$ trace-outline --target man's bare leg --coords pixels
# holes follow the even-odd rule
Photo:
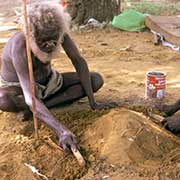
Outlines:
[[[77,75],[78,74],[74,72],[72,73],[66,73],[62,74],[64,82],[63,89],[66,89],[62,92],[59,92],[50,98],[46,100],[45,101],[46,106],[50,108],[59,104],[64,103],[71,102],[77,100],[86,96],[86,95],[80,83],[80,81]],[[0,109],[4,111],[11,112],[20,112],[21,115],[23,111],[27,115],[26,111],[30,111],[26,103],[20,87],[9,87],[5,88],[1,88],[0,91]],[[92,85],[94,93],[95,92],[101,87],[102,87],[103,83],[102,77],[99,74],[95,73],[91,73]]]
[[[27,106],[24,99],[21,88],[13,86],[13,87],[0,88],[0,109],[4,111],[15,112],[17,112],[23,110],[27,108]]]
[[[73,102],[82,98],[86,96],[85,92],[82,87],[80,81],[79,77],[78,77],[77,73],[73,72],[71,73],[64,73],[62,74],[63,78],[63,85],[62,89],[64,90],[61,90],[53,96],[45,100],[44,102],[47,107],[50,108],[63,103]],[[102,86],[103,84],[103,80],[101,76],[97,73],[91,73],[91,80],[93,92],[95,92],[99,90]]]
[[[0,108],[2,111],[13,112],[18,112],[17,117],[18,119],[22,121],[30,119],[32,115],[31,110],[30,112],[29,108],[25,102],[24,96],[23,96],[21,88],[17,87],[8,87],[6,88],[0,88]]]
[[[77,73],[73,72],[71,73],[66,73],[62,74],[63,76],[63,88],[64,90],[57,93],[53,96],[49,98],[44,101],[45,105],[49,108],[59,105],[63,103],[73,102],[82,98],[86,96],[85,92],[82,87],[78,76]],[[23,120],[21,121],[31,118],[32,114],[27,105],[25,102],[24,96],[23,96],[21,88],[17,87],[9,87],[5,88],[1,88],[0,91],[0,109],[4,111],[11,112],[18,112],[18,116],[17,114],[18,119]],[[91,73],[91,79],[93,91],[95,92],[102,87],[103,83],[103,80],[101,76],[97,73]]]

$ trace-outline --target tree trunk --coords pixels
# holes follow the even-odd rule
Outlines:
[[[106,21],[111,21],[115,14],[119,13],[120,4],[118,4],[118,1],[120,2],[120,0],[69,0],[67,2],[67,10],[71,16],[74,24],[78,24],[79,25],[87,22],[89,18],[94,18],[99,21],[101,22]]]

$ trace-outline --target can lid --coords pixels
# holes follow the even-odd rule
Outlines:
[[[154,77],[161,76],[165,77],[166,75],[166,73],[159,71],[150,71],[145,74],[148,76],[153,76]]]

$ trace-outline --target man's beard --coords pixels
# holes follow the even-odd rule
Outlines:
[[[63,36],[62,34],[58,41],[56,46],[55,50],[51,51],[53,52],[48,53],[41,50],[38,46],[35,40],[35,37],[34,36],[30,36],[30,47],[33,53],[42,63],[46,64],[50,62],[51,60],[52,59],[57,57],[60,52],[60,50],[61,44],[63,40]]]

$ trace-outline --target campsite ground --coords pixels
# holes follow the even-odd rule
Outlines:
[[[122,107],[110,110],[98,111],[93,111],[89,108],[87,99],[86,98],[69,106],[56,108],[51,110],[57,119],[74,132],[78,139],[81,147],[81,151],[87,162],[86,167],[82,169],[78,166],[76,159],[71,155],[66,155],[61,151],[52,143],[57,141],[55,134],[45,126],[39,123],[39,130],[40,138],[38,141],[34,140],[33,122],[19,122],[15,113],[0,112],[0,179],[5,180],[27,180],[44,179],[32,173],[25,163],[35,166],[41,173],[45,175],[50,179],[58,180],[69,179],[94,180],[100,180],[104,179],[113,180],[180,180],[180,143],[179,138],[166,131],[160,124],[147,116],[146,111],[148,107],[148,103],[144,101],[146,72],[154,70],[162,71],[167,73],[167,85],[165,102],[169,103],[175,101],[180,95],[180,75],[179,71],[180,61],[179,53],[162,46],[155,46],[153,43],[153,35],[148,31],[137,33],[129,33],[108,27],[103,29],[83,31],[79,32],[72,32],[72,37],[76,41],[81,53],[86,59],[89,65],[90,70],[99,72],[103,75],[105,83],[102,89],[95,95],[97,100],[101,102],[111,101],[115,101],[123,105]],[[74,70],[66,55],[62,52],[59,57],[52,62],[53,66],[58,70],[62,72]],[[6,23],[11,23],[14,18],[12,13],[2,11],[1,18],[1,27]],[[15,31],[1,32],[1,38],[9,38]],[[4,44],[0,44],[0,54],[2,51]]]

